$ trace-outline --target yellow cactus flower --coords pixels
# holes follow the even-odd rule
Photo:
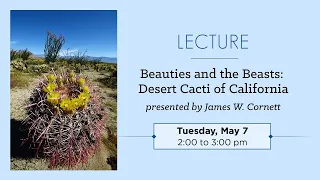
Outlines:
[[[80,107],[81,105],[81,103],[79,99],[77,98],[73,98],[71,101],[72,104],[75,109]]]
[[[51,103],[50,104],[55,106],[56,105],[59,103],[60,94],[57,92],[51,92],[47,94],[47,102]]]
[[[60,76],[57,78],[58,86],[61,87],[63,86],[63,80],[62,76]]]
[[[76,78],[75,77],[71,77],[70,80],[71,83],[75,83],[76,82]]]
[[[76,75],[72,72],[69,73],[71,74],[69,74],[71,78],[72,78]]]
[[[89,94],[89,87],[88,86],[84,86],[83,88],[83,92],[87,94]]]
[[[63,81],[63,83],[68,84],[69,82],[68,78],[65,78]]]
[[[58,113],[59,113],[59,109],[69,114],[70,112],[71,114],[76,112],[76,110],[80,110],[80,111],[84,109],[89,101],[91,96],[89,87],[85,84],[86,82],[84,78],[77,78],[74,72],[70,72],[68,77],[63,77],[60,75],[56,77],[53,73],[47,76],[49,83],[45,86],[43,87],[43,91],[47,93],[46,96],[46,100],[48,104],[53,106],[55,111],[53,112]],[[69,87],[68,83],[72,83],[74,85],[78,84],[82,92],[76,97],[74,98],[69,97],[68,98],[68,94],[65,94],[64,89],[57,89],[57,91],[55,91],[57,87],[62,88],[65,84],[66,88],[70,88]],[[67,97],[61,100],[61,98],[66,95]],[[59,94],[62,93],[64,94]]]
[[[78,81],[80,87],[83,87],[85,83],[85,80],[83,78],[79,78]]]
[[[51,75],[48,75],[48,81],[51,83],[53,83],[56,79],[54,75],[53,74],[49,74]]]
[[[67,99],[63,99],[60,104],[60,106],[62,109],[63,110],[69,112],[70,112],[74,111],[74,107],[70,99],[66,98]]]
[[[47,93],[54,91],[55,87],[56,89],[56,84],[52,83],[47,83],[49,84],[45,87],[43,87],[43,91]]]
[[[88,102],[90,98],[90,94],[82,92],[82,93],[79,94],[78,99],[82,102],[80,103],[84,104]]]

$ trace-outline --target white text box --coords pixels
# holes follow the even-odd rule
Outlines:
[[[216,123],[212,124],[173,124],[156,123],[154,126],[154,134],[156,137],[154,140],[154,149],[166,149],[170,150],[181,149],[205,149],[230,150],[234,149],[253,150],[271,150],[271,140],[269,136],[271,135],[271,124],[269,123],[232,124],[230,123],[225,124],[221,123],[221,124]]]

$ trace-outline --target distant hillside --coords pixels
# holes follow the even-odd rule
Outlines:
[[[102,63],[103,62],[112,63],[117,63],[117,58],[115,57],[100,57],[88,56],[86,57],[90,60],[100,59]],[[44,58],[44,55],[42,54],[36,54],[38,55],[33,55],[40,58]],[[61,56],[59,57],[63,57],[65,56]]]
[[[102,62],[115,63],[117,63],[117,58],[113,57],[96,57],[88,56],[89,60],[100,59],[101,59]]]

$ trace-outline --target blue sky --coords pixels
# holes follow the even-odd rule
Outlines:
[[[62,52],[69,48],[69,52],[74,52],[79,51],[83,52],[87,49],[87,55],[94,56],[117,57],[117,11],[78,11],[74,10],[60,11],[41,11],[37,10],[27,11],[19,11],[15,10],[11,12],[11,48],[16,49],[24,49],[28,48],[33,54],[44,54],[44,49],[47,32],[45,31],[49,30],[58,36],[61,34],[64,36],[66,41],[62,48]]]

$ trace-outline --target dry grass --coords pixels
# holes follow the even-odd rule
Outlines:
[[[15,72],[11,72],[10,77],[11,77],[10,82],[11,80],[10,99],[10,117],[11,119],[22,120],[26,117],[25,106],[31,94],[32,90],[32,86],[28,86],[37,82],[37,76],[28,74],[29,73]]]
[[[49,170],[46,160],[42,159],[38,159],[34,158],[30,159],[24,158],[26,159],[20,158],[11,158],[11,169],[14,170]]]
[[[29,84],[35,76],[36,75],[28,74],[30,73],[25,73],[18,71],[13,71],[12,73],[11,71],[10,78],[10,87],[11,89],[16,88],[25,88],[29,86]]]

